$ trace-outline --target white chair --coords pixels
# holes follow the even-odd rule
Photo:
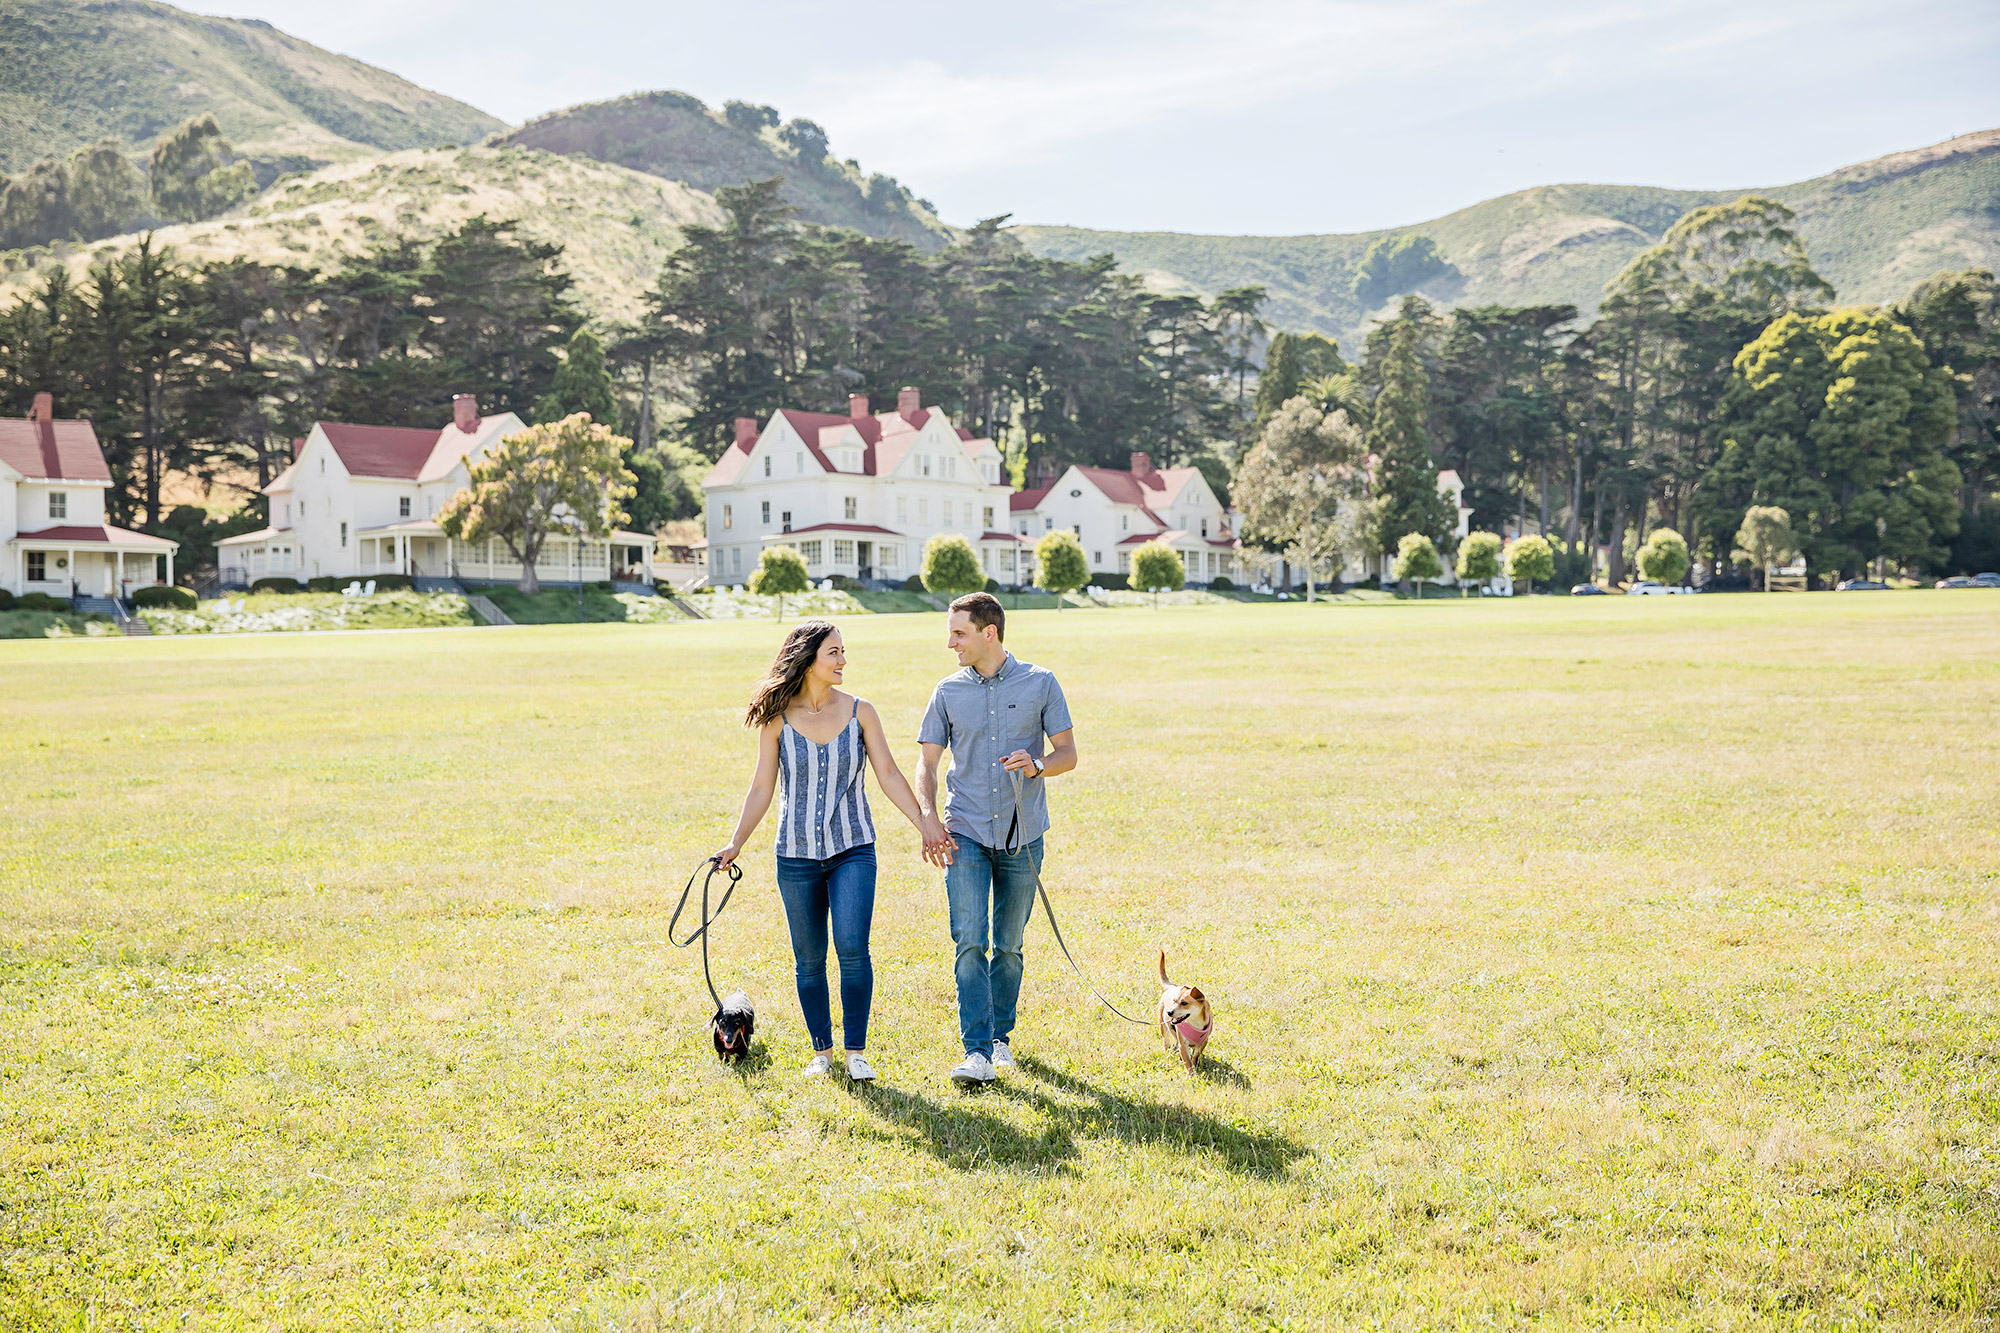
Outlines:
[[[362,595],[367,596],[373,596],[376,592],[376,582],[370,579],[366,584],[364,589]]]
[[[342,590],[343,597],[355,597],[361,595],[361,584],[357,581],[353,581]]]

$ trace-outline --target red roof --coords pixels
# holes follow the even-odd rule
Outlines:
[[[16,540],[43,543],[90,543],[125,546],[137,546],[161,549],[178,549],[178,543],[172,540],[103,525],[95,526],[64,526],[19,533]]]
[[[769,535],[764,539],[819,532],[842,532],[885,535],[899,537],[904,534],[880,526],[839,522],[829,522],[791,529],[787,532]]]
[[[1019,543],[1025,543],[1027,538],[1006,532],[998,531],[987,531],[981,535],[979,541],[999,541]]]
[[[0,460],[28,479],[108,482],[112,479],[92,426],[87,420],[36,421],[32,419],[0,418]]]
[[[441,433],[438,429],[380,427],[320,421],[319,425],[350,475],[383,477],[416,480],[436,445]]]
[[[1047,486],[1036,489],[1017,491],[1009,495],[1009,511],[1022,511],[1035,509],[1053,487]]]

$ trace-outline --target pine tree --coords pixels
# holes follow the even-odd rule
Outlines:
[[[1384,554],[1395,553],[1403,536],[1414,532],[1429,537],[1439,549],[1450,549],[1458,516],[1437,487],[1438,471],[1430,449],[1428,426],[1428,385],[1418,348],[1418,322],[1406,301],[1404,312],[1395,323],[1383,367],[1382,385],[1367,436],[1367,449],[1377,457],[1375,491],[1377,498],[1376,545]]]
[[[602,346],[596,337],[586,329],[579,329],[570,337],[565,360],[555,369],[551,390],[536,403],[535,414],[538,421],[553,421],[577,412],[587,412],[594,421],[616,428],[618,411],[611,376],[607,368]]]

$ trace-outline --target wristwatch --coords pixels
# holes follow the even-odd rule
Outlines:
[[[1031,758],[1035,777],[1039,778],[1044,775],[1045,766],[1042,760],[1038,758]]]

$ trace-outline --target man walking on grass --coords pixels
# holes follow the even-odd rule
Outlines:
[[[1024,966],[1022,947],[1049,824],[1044,779],[1076,767],[1071,717],[1054,673],[1017,660],[1003,646],[1005,613],[997,599],[981,591],[960,597],[950,605],[947,642],[962,668],[937,684],[921,724],[917,792],[920,811],[929,821],[936,818],[937,778],[944,750],[952,753],[941,839],[925,842],[924,858],[945,868],[951,934],[956,946],[955,978],[965,1058],[949,1075],[963,1087],[982,1086],[1013,1064],[1010,1046]]]

